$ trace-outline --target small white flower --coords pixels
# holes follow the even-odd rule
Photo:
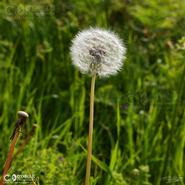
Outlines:
[[[91,28],[86,30],[85,30],[77,34],[77,36],[73,39],[71,48],[70,48],[73,64],[83,73],[91,75],[96,74],[101,77],[105,77],[116,74],[121,68],[123,64],[123,61],[125,58],[126,49],[123,44],[119,37],[115,34],[113,32],[102,29],[96,28]]]

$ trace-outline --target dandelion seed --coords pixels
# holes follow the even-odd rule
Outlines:
[[[100,77],[108,77],[108,76],[116,74],[122,68],[123,62],[125,58],[126,49],[121,40],[115,33],[103,29],[95,28],[92,28],[88,29],[78,33],[77,36],[73,39],[71,48],[70,49],[73,62],[74,66],[75,66],[83,73],[92,76],[95,74],[99,76]]]

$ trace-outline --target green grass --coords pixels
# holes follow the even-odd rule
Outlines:
[[[94,137],[93,143],[92,185],[163,185],[169,183],[173,185],[183,185],[185,176],[185,164],[184,160],[185,138],[185,52],[177,46],[177,42],[182,47],[185,25],[184,19],[185,11],[185,2],[172,0],[165,0],[166,5],[158,1],[132,1],[110,0],[102,1],[98,0],[86,1],[71,0],[62,2],[58,0],[44,3],[51,7],[45,16],[35,16],[32,11],[19,17],[12,13],[8,13],[8,7],[13,8],[29,6],[36,7],[46,14],[43,4],[39,4],[34,1],[30,3],[17,0],[9,4],[5,0],[0,2],[0,114],[0,169],[2,170],[7,154],[10,142],[9,138],[14,127],[17,110],[24,110],[29,113],[30,117],[18,143],[16,149],[23,140],[33,123],[37,122],[38,127],[34,136],[21,154],[13,162],[9,174],[34,174],[38,179],[34,180],[38,184],[80,185],[84,182],[86,165],[89,107],[89,100],[90,78],[81,74],[72,66],[69,51],[72,39],[78,31],[91,26],[99,26],[112,29],[120,35],[124,40],[128,49],[126,62],[122,71],[116,76],[106,79],[96,79],[95,106]]]

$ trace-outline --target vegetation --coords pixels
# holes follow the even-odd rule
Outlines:
[[[168,183],[183,185],[185,176],[185,162],[184,158],[185,144],[185,37],[184,33],[185,27],[185,1],[179,0],[132,0],[70,0],[62,1],[58,0],[36,1],[26,1],[16,0],[12,2],[3,0],[0,3],[0,132],[0,166],[1,172],[6,159],[10,142],[10,137],[15,126],[17,110],[24,110],[31,114],[16,146],[16,151],[26,137],[35,121],[37,125],[35,133],[22,152],[13,159],[9,174],[31,174],[35,176],[32,183],[38,184],[69,185],[80,185],[84,182],[87,153],[88,119],[89,115],[89,98],[90,78],[81,74],[72,66],[69,51],[72,39],[78,31],[91,26],[96,26],[110,29],[118,33],[125,42],[127,47],[127,59],[122,70],[118,75],[105,79],[98,79],[96,83],[94,133],[93,150],[93,157],[91,173],[91,185],[163,185]]]

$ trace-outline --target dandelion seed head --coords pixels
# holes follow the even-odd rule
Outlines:
[[[121,40],[115,33],[103,29],[95,28],[92,28],[88,29],[78,33],[76,37],[73,39],[71,48],[70,49],[73,65],[77,67],[81,72],[85,74],[89,74],[91,76],[95,74],[96,74],[100,77],[108,77],[108,76],[116,74],[121,68],[123,64],[123,62],[125,58],[126,49]]]
[[[18,116],[28,118],[29,117],[28,113],[27,113],[23,111],[19,111],[17,112]]]

